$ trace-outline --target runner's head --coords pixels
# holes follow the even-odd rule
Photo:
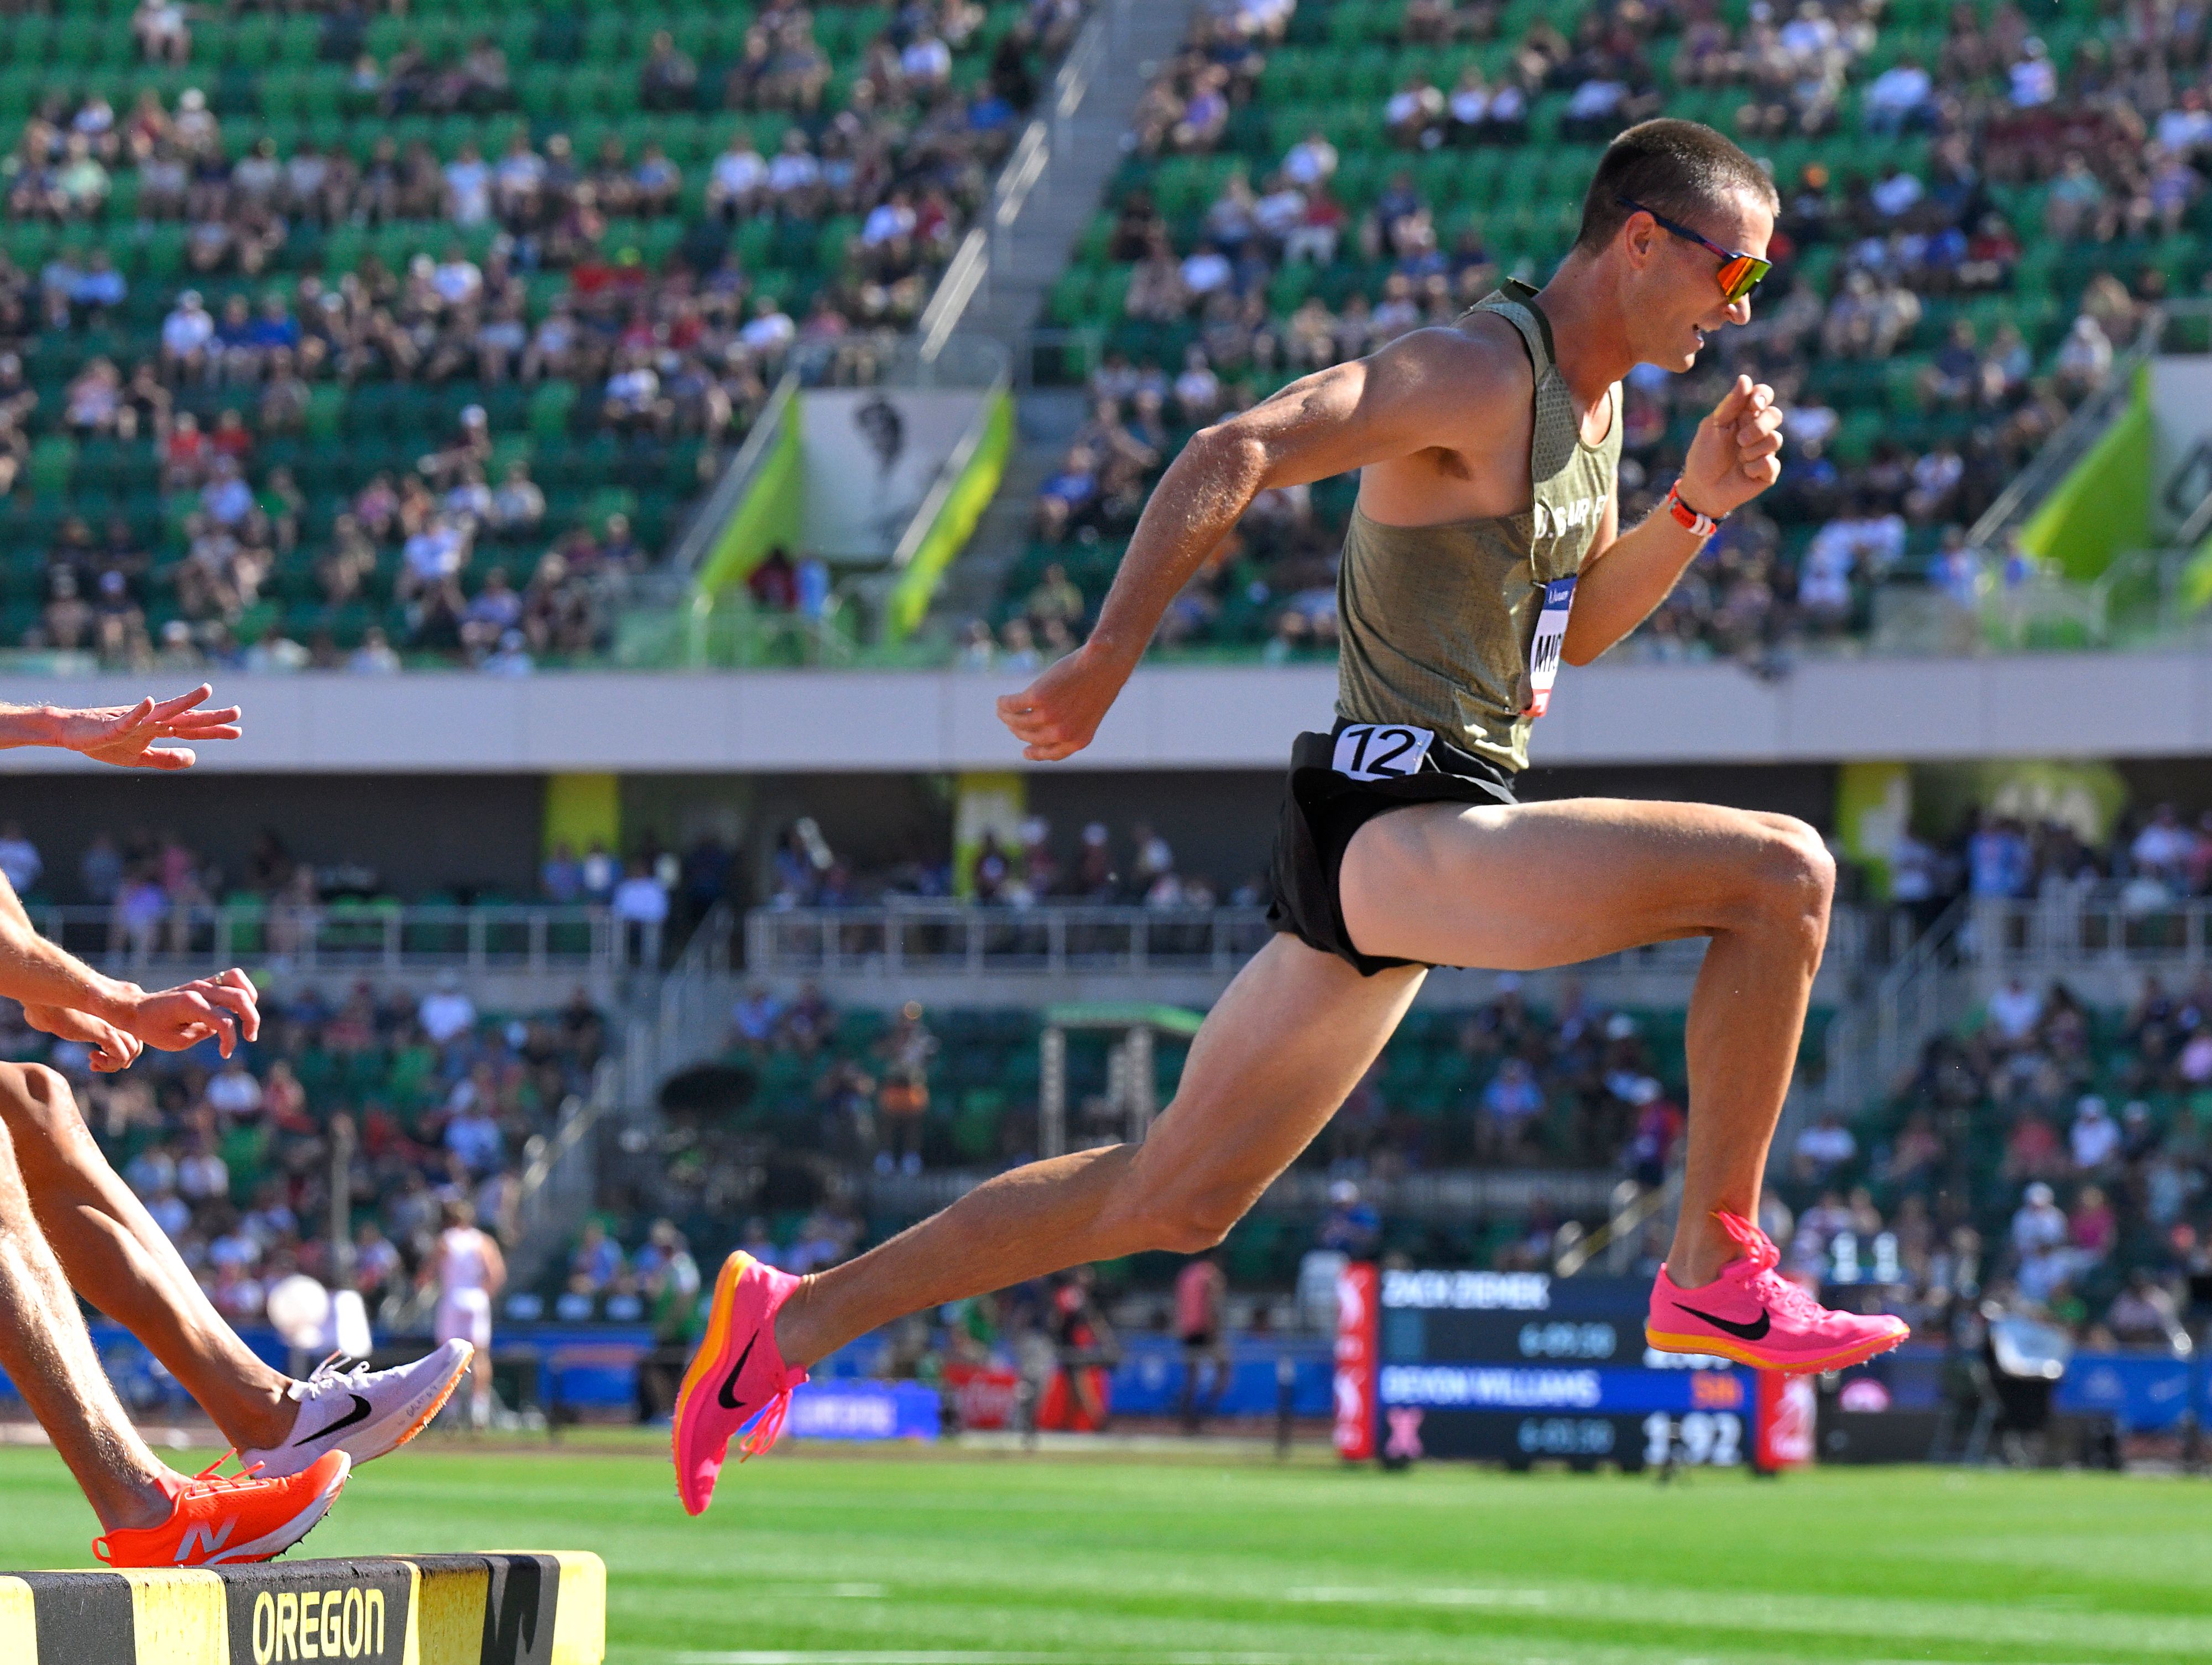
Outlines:
[[[1778,198],[1767,173],[1742,149],[1709,126],[1685,120],[1659,118],[1627,129],[1607,147],[1588,191],[1574,255],[1592,261],[1616,293],[1638,360],[1679,371],[1689,369],[1706,337],[1725,324],[1748,321],[1751,288],[1763,276]]]
[[[447,1228],[464,1229],[473,1227],[477,1222],[477,1214],[473,1203],[466,1199],[456,1199],[445,1201],[441,1210],[443,1223]]]

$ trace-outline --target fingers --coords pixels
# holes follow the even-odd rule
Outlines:
[[[996,702],[997,714],[1004,725],[1019,739],[1030,744],[1058,738],[1056,723],[1030,702],[1026,691],[1023,694],[1000,696]]]
[[[204,995],[211,1004],[223,1007],[236,1015],[240,1030],[247,1042],[257,1040],[260,1026],[257,990],[242,969],[232,967],[219,978],[204,981],[199,986]]]
[[[169,770],[191,769],[196,763],[196,753],[189,747],[149,747],[132,761],[133,766]]]
[[[242,731],[239,720],[240,714],[239,708],[229,708],[221,711],[190,714],[185,719],[163,726],[164,732],[171,736],[207,739],[240,738]]]
[[[204,683],[196,690],[155,704],[150,698],[143,702],[150,708],[156,720],[165,722],[171,721],[201,704],[213,695],[211,685]],[[214,716],[218,714],[200,714],[205,716]]]
[[[145,726],[153,720],[155,704],[151,696],[146,696],[133,707],[115,715],[112,726],[120,734]]]
[[[1711,419],[1716,424],[1725,425],[1736,421],[1744,412],[1756,391],[1749,376],[1739,374],[1734,384],[1715,408]],[[1767,391],[1770,400],[1772,393],[1770,387]]]

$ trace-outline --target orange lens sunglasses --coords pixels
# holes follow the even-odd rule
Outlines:
[[[1650,215],[1659,226],[1675,236],[1697,244],[1719,257],[1723,263],[1716,276],[1725,301],[1731,304],[1747,295],[1771,272],[1771,262],[1746,253],[1728,250],[1692,229],[1672,221],[1632,199],[1622,197],[1616,199],[1620,205]]]

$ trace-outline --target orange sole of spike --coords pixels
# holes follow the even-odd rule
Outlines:
[[[395,1440],[391,1449],[395,1450],[409,1443],[433,1421],[447,1405],[473,1364],[476,1352],[473,1344],[470,1344],[470,1352],[461,1368],[454,1372],[445,1388],[411,1425]]]
[[[671,1461],[680,1464],[683,1428],[695,1392],[712,1373],[715,1364],[726,1349],[733,1320],[734,1295],[738,1280],[753,1258],[739,1250],[726,1258],[718,1274],[707,1329],[682,1381],[672,1419]]]
[[[1908,1339],[1909,1330],[1863,1343],[1815,1358],[1782,1363],[1758,1356],[1750,1350],[1716,1337],[1680,1335],[1646,1328],[1645,1336],[1649,1346],[1662,1352],[1723,1357],[1753,1368],[1781,1371],[1789,1375],[1810,1375],[1843,1369],[1887,1352]]]

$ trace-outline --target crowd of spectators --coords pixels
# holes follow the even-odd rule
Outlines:
[[[1905,830],[1889,855],[1888,895],[1927,923],[1957,896],[1994,900],[2037,899],[2059,905],[2110,901],[2132,919],[2152,915],[2186,899],[2212,894],[2212,813],[2200,814],[2192,825],[2172,802],[2123,816],[2106,838],[2084,837],[2084,829],[2066,821],[1984,811],[1978,813],[1960,837],[1943,846]]]
[[[1081,18],[1074,0],[1038,0],[1000,41],[980,87],[956,89],[950,70],[985,18],[972,0],[902,7],[873,40],[842,109],[818,108],[828,70],[801,6],[763,11],[711,97],[665,32],[639,66],[645,108],[789,110],[794,121],[765,157],[739,125],[695,190],[660,145],[608,136],[584,156],[564,131],[465,142],[442,163],[422,141],[380,137],[368,155],[231,132],[198,88],[168,103],[151,87],[122,115],[97,92],[48,95],[0,167],[9,214],[62,222],[62,238],[41,270],[20,270],[0,254],[0,492],[18,488],[37,432],[153,446],[173,513],[155,552],[123,526],[64,526],[31,645],[85,652],[134,666],[204,662],[388,671],[405,651],[513,671],[607,649],[625,578],[642,557],[623,513],[548,526],[545,494],[513,450],[496,467],[483,405],[472,404],[441,450],[357,487],[335,508],[306,499],[288,463],[266,461],[320,426],[325,388],[350,399],[376,382],[576,386],[563,426],[573,440],[610,434],[633,456],[671,459],[652,487],[688,499],[742,437],[795,342],[828,346],[912,320],[1035,94],[1040,56],[1058,53]],[[361,115],[502,110],[513,102],[501,49],[483,39],[446,64],[410,42],[385,63],[349,51],[348,107]],[[258,286],[208,305],[197,286],[176,292],[155,342],[119,327],[141,311],[108,244],[120,227],[107,204],[119,171],[131,173],[134,236],[176,221],[194,281]],[[38,337],[89,331],[81,365],[51,410],[22,373]],[[344,653],[307,617],[367,601],[404,610]],[[761,287],[761,259],[789,264],[801,240],[826,281]],[[416,252],[392,268],[364,240],[386,223],[420,227]],[[733,230],[771,232],[748,262]],[[304,562],[312,585],[276,581]]]
[[[1749,327],[1726,331],[1686,377],[1644,366],[1625,385],[1622,525],[1651,510],[1678,468],[1686,431],[1741,369],[1773,384],[1788,418],[1781,484],[1729,521],[1628,652],[1663,659],[1727,655],[1757,660],[1871,629],[1875,591],[1893,580],[1923,584],[1966,613],[2038,578],[2037,562],[2017,547],[1971,549],[1965,532],[2081,399],[2099,389],[2167,284],[2158,264],[2104,270],[2065,301],[2074,321],[2041,362],[2027,323],[1956,317],[1911,386],[1887,395],[1914,413],[1888,434],[1849,433],[1829,391],[1856,361],[1875,369],[1910,345],[1929,302],[2010,291],[2026,242],[2073,244],[2172,231],[2203,196],[2200,167],[2212,149],[2204,19],[2192,10],[2149,13],[2121,39],[2089,41],[2056,67],[2013,5],[1957,10],[1937,76],[1907,58],[1869,82],[1861,115],[1870,134],[1925,133],[1929,154],[1918,173],[1893,160],[1863,172],[1810,161],[1785,180],[1770,277]],[[1403,170],[1357,216],[1334,195],[1339,149],[1316,128],[1258,178],[1238,168],[1182,241],[1141,184],[1121,195],[1108,253],[1127,266],[1127,316],[1195,331],[1181,364],[1109,355],[1092,380],[1093,415],[1038,496],[1035,537],[1046,545],[1115,548],[1182,437],[1312,369],[1365,354],[1412,329],[1449,323],[1494,284],[1505,264],[1478,216],[1451,220]],[[1516,138],[1532,98],[1568,94],[1560,137],[1594,143],[1663,108],[1650,57],[1671,40],[1677,88],[1742,89],[1733,129],[1746,142],[1833,131],[1846,84],[1874,42],[1880,10],[1849,1],[1758,10],[1737,29],[1708,7],[1624,0],[1586,9],[1569,38],[1548,20],[1534,22],[1492,82],[1473,67],[1449,93],[1417,75],[1387,95],[1391,141],[1412,149]],[[1274,656],[1334,645],[1333,568],[1349,497],[1303,489],[1267,495],[1171,606],[1160,641],[1264,640]],[[1256,84],[1290,8],[1249,5],[1202,12],[1184,51],[1164,69],[1138,125],[1140,150],[1202,152],[1220,147]],[[1314,291],[1285,313],[1270,307],[1269,287],[1291,267],[1349,260],[1383,272],[1332,301]],[[1411,7],[1407,39],[1491,27],[1487,8]],[[1037,626],[1014,607],[994,651],[1028,652]],[[2047,185],[2039,219],[2019,221],[2005,187]]]
[[[956,866],[924,854],[877,870],[860,871],[833,849],[811,818],[800,818],[787,829],[772,858],[766,905],[778,908],[865,905],[899,897],[943,899],[957,896],[980,905],[1020,908],[1048,902],[1180,908],[1257,906],[1264,898],[1264,885],[1255,873],[1226,886],[1179,863],[1167,838],[1148,823],[1136,821],[1121,836],[1102,820],[1084,823],[1073,842],[1056,836],[1048,817],[1025,816],[1006,838],[988,829]]]
[[[1802,1271],[1835,1276],[1840,1239],[1846,1280],[1896,1284],[1918,1322],[1939,1319],[1954,1297],[1985,1296],[2047,1315],[2092,1344],[2173,1346],[2185,1302],[2185,1279],[2204,1267],[2212,1219],[2212,980],[2175,990],[2153,975],[2125,1012],[2090,1010],[2062,981],[2041,987],[2014,976],[1995,991],[1972,1030],[1936,1036],[1884,1106],[1854,1126],[1832,1115],[1820,1118],[1796,1139],[1783,1191],[1798,1208],[1788,1261]]]
[[[0,1054],[48,1062],[72,1078],[89,1127],[226,1317],[240,1325],[260,1322],[268,1287],[295,1270],[361,1292],[380,1328],[428,1328],[428,1310],[417,1284],[432,1256],[443,1201],[471,1200],[483,1226],[512,1247],[524,1147],[571,1095],[585,1092],[607,1043],[606,1018],[581,991],[558,1011],[508,1017],[482,1013],[459,981],[448,980],[422,996],[361,984],[337,999],[311,984],[264,994],[262,1035],[223,1061],[210,1042],[183,1054],[150,1054],[123,1075],[93,1076],[83,1047],[39,1035],[7,1016]],[[334,1242],[334,1203],[342,1200],[352,1227]]]

